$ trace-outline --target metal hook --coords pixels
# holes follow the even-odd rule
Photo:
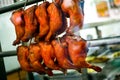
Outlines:
[[[24,6],[24,10],[26,6],[26,5],[28,1],[29,0],[26,0]]]
[[[60,45],[61,43],[59,36],[58,38],[57,36],[57,40]]]
[[[22,42],[23,47],[24,46],[27,46],[27,42]]]
[[[42,0],[45,2],[46,2],[46,0]]]
[[[32,38],[30,38],[30,41],[29,46],[32,42]]]
[[[60,40],[60,37],[57,37],[57,40],[61,47],[64,48],[65,48],[62,44]]]

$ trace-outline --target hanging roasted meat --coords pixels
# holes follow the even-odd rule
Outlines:
[[[61,28],[62,28],[63,24],[62,19],[62,13],[60,9],[57,5],[58,4],[56,4],[53,2],[48,6],[47,11],[50,19],[49,22],[50,29],[45,39],[45,41],[49,41],[50,39],[53,35],[57,35],[57,31]]]
[[[83,14],[81,9],[79,5],[79,0],[63,0],[63,3],[62,1],[61,7],[64,13],[68,15],[70,18],[70,25],[67,30],[68,33],[72,34],[77,31],[78,31],[82,28],[83,24],[83,18],[84,20],[83,15]],[[55,0],[58,1],[60,0]]]
[[[62,69],[58,66],[59,65],[54,62],[55,58],[54,50],[51,44],[46,42],[39,42],[40,48],[41,46],[41,51],[42,57],[46,66],[51,69],[55,70],[59,70]]]
[[[58,35],[66,31],[67,29],[67,25],[68,27],[67,23],[67,19],[64,14],[62,10],[61,13],[62,11],[62,26],[57,32]],[[60,9],[61,11],[61,8]]]
[[[25,33],[23,37],[22,36],[22,41],[25,42],[29,41],[30,38],[31,40],[32,36],[33,38],[36,33],[37,28],[38,24],[35,14],[35,11],[37,7],[35,4],[34,6],[30,7],[29,8],[25,10],[24,14],[25,26]]]
[[[26,46],[18,46],[17,51],[17,57],[19,62],[22,69],[26,71],[31,72],[35,71],[31,65],[30,65],[28,57],[29,55],[28,51],[28,47]]]
[[[53,75],[52,70],[48,69],[45,69],[45,65],[44,67],[43,64],[41,64],[43,60],[41,53],[41,49],[39,45],[35,43],[34,44],[30,44],[29,49],[29,56],[28,56],[30,60],[31,65],[34,69],[34,70],[40,74],[44,73],[43,74],[45,73],[49,75],[50,76],[52,76]]]
[[[80,37],[76,36],[66,36],[66,41],[68,44],[68,49],[70,57],[73,63],[78,69],[81,68],[89,68],[93,69],[98,72],[102,71],[101,70],[101,68],[97,66],[90,64],[85,60],[87,55],[87,52],[86,41],[84,40]]]
[[[38,42],[40,38],[41,38],[46,35],[49,31],[49,19],[47,11],[47,7],[49,6],[49,2],[45,1],[47,2],[44,2],[38,6],[35,12],[35,13],[37,17],[37,19],[40,25],[39,26],[39,33],[36,37],[36,42]]]
[[[24,15],[24,11],[21,7],[21,9],[15,10],[12,14],[11,18],[10,19],[13,24],[14,24],[16,35],[16,39],[13,43],[13,45],[19,44],[21,39],[23,36],[25,31],[24,30],[25,25],[24,24],[23,13]]]
[[[66,49],[67,45],[65,42],[61,42],[61,44],[59,41],[55,40],[53,40],[52,43],[55,53],[56,59],[58,62],[58,63],[60,66],[61,67],[64,69],[75,69],[76,67],[74,65],[69,59],[67,55],[68,54],[67,51],[67,47]]]
[[[11,18],[10,18],[15,27],[16,35],[16,39],[13,43],[13,45],[19,44],[21,40],[24,44],[24,42],[29,42],[27,41],[31,40],[29,44],[29,45],[26,46],[25,47],[23,43],[22,45],[17,47],[17,57],[21,67],[23,70],[32,72],[36,72],[40,74],[47,74],[50,76],[54,75],[53,74],[52,70],[57,70],[62,71],[65,75],[68,69],[74,69],[80,72],[81,70],[81,68],[90,68],[98,72],[102,71],[101,70],[101,68],[95,65],[93,65],[87,62],[86,60],[87,54],[87,50],[86,41],[84,40],[79,36],[74,34],[82,28],[84,17],[83,19],[83,14],[79,5],[79,0],[55,0],[55,2],[50,3],[46,1],[42,3],[38,6],[35,5],[26,9],[27,10],[19,9],[13,12]],[[66,18],[67,16],[70,20],[70,25],[71,26],[67,27],[67,22]],[[67,32],[61,37],[58,35],[64,32]],[[33,40],[35,37],[35,41]]]

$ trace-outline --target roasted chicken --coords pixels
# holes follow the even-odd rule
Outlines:
[[[45,41],[49,41],[52,36],[57,34],[57,31],[61,28],[63,23],[62,20],[62,13],[59,7],[53,2],[48,6],[47,11],[50,19],[49,22],[50,29],[45,39]]]
[[[58,62],[58,63],[60,66],[61,67],[64,69],[75,69],[76,68],[73,63],[69,60],[67,54],[66,56],[67,52],[66,54],[67,50],[66,46],[67,48],[66,43],[62,42],[64,43],[61,42],[60,44],[57,40],[53,40],[52,43],[55,53],[56,59]]]
[[[46,35],[49,31],[49,19],[47,11],[47,7],[49,6],[49,2],[44,2],[38,6],[35,12],[35,13],[37,17],[37,19],[40,25],[39,26],[39,33],[36,37],[36,42],[39,42],[39,39]]]
[[[83,15],[83,14],[79,5],[79,0],[63,0],[62,4],[61,5],[62,11],[70,17],[70,25],[67,30],[68,33],[72,34],[77,31],[78,31],[82,28],[83,24],[83,18],[84,20]],[[55,0],[57,1],[59,0]]]
[[[76,36],[74,36],[70,37],[72,36],[66,36],[66,41],[68,44],[68,49],[70,57],[73,63],[78,69],[81,68],[91,68],[95,70],[96,71],[100,72],[101,70],[101,68],[100,67],[89,64],[85,59],[86,59],[87,53],[86,41],[84,40],[80,37]]]
[[[28,57],[29,56],[28,47],[26,46],[18,46],[17,51],[17,57],[19,62],[22,69],[26,71],[31,72],[35,71],[31,65],[30,64]]]
[[[16,39],[13,43],[13,45],[19,44],[21,39],[23,36],[25,31],[24,28],[25,28],[23,16],[24,12],[25,11],[21,8],[22,9],[15,10],[12,14],[11,18],[10,19],[13,24],[14,24],[16,35]]]
[[[58,35],[66,31],[67,29],[67,25],[68,27],[67,23],[67,19],[62,11],[61,11],[62,13],[62,27],[57,31],[57,35]],[[59,9],[61,10],[61,8]]]
[[[16,35],[16,39],[13,43],[13,45],[19,44],[21,40],[24,43],[28,42],[26,47],[23,43],[22,45],[17,47],[17,57],[19,62],[22,69],[29,72],[36,72],[40,74],[47,74],[50,76],[54,75],[53,74],[52,70],[57,70],[62,71],[65,75],[67,71],[67,69],[74,69],[80,72],[81,70],[81,68],[90,68],[98,72],[102,71],[101,70],[101,68],[97,66],[91,64],[86,61],[87,53],[88,49],[86,45],[86,41],[79,36],[74,34],[79,31],[82,27],[83,23],[83,14],[79,5],[79,0],[55,0],[53,3],[45,2],[42,3],[38,6],[35,5],[24,10],[22,9],[17,10],[13,12],[11,18],[10,18],[15,27]],[[67,16],[70,20],[70,25],[68,28],[67,23],[67,19],[66,21]],[[66,33],[60,36],[58,35],[64,32]]]
[[[45,73],[49,75],[50,76],[54,75],[53,74],[51,70],[49,69],[44,69],[46,68],[42,65],[44,64],[41,64],[43,60],[41,53],[41,49],[39,45],[37,44],[31,44],[29,48],[29,56],[28,56],[30,60],[31,65],[34,69],[35,71],[41,74],[41,73]]]
[[[35,34],[37,29],[38,23],[35,15],[35,11],[37,7],[35,4],[34,6],[30,7],[29,8],[25,10],[24,14],[25,26],[25,33],[23,37],[22,36],[22,41],[25,42],[29,41],[30,38],[31,40],[32,36],[33,38]]]
[[[60,70],[61,68],[57,65],[59,64],[55,64],[54,59],[55,61],[55,57],[54,50],[51,44],[46,42],[39,42],[39,44],[41,48],[41,52],[45,65],[49,68],[55,70]]]

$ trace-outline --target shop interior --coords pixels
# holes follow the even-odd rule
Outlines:
[[[84,15],[83,28],[79,31],[79,35],[84,39],[87,41],[89,51],[87,53],[86,61],[87,61],[92,64],[98,65],[102,68],[102,72],[97,72],[91,69],[86,68],[82,68],[80,73],[74,70],[68,70],[67,75],[65,75],[59,71],[55,70],[54,72],[54,76],[42,75],[39,74],[35,72],[29,72],[25,71],[20,68],[20,65],[17,59],[16,50],[17,46],[13,46],[12,43],[15,40],[16,36],[14,26],[11,22],[10,19],[11,16],[13,11],[21,7],[23,7],[27,8],[37,3],[37,4],[41,4],[43,0],[0,0],[0,80],[120,80],[120,0],[80,0],[84,5],[83,9]],[[46,0],[50,2],[53,0]]]

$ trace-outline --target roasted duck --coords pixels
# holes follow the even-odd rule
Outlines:
[[[22,9],[15,10],[12,14],[11,18],[10,19],[13,24],[14,24],[16,35],[16,39],[13,43],[13,45],[19,44],[21,39],[23,36],[25,31],[24,28],[25,28],[23,16],[24,12],[25,11],[21,8]]]
[[[85,59],[86,59],[87,53],[86,41],[84,40],[80,37],[76,36],[71,36],[73,37],[69,36],[66,36],[66,41],[68,44],[68,49],[70,57],[74,65],[78,68],[91,68],[95,70],[96,71],[100,72],[101,70],[101,68],[100,67],[89,64]]]
[[[29,48],[29,54],[28,58],[29,56],[31,66],[33,67],[35,71],[41,74],[44,74],[45,73],[49,75],[50,76],[54,75],[53,74],[51,70],[49,69],[45,69],[45,65],[44,67],[43,64],[41,64],[43,60],[41,53],[41,49],[39,45],[35,43],[36,44],[31,44]]]
[[[46,35],[49,31],[49,19],[47,11],[47,7],[49,6],[49,2],[44,2],[38,6],[35,12],[35,13],[37,17],[37,19],[40,25],[39,26],[39,33],[36,37],[36,42],[39,42],[39,39]]]
[[[37,29],[38,23],[35,15],[35,11],[37,7],[35,4],[34,6],[30,7],[29,8],[25,10],[24,14],[25,26],[25,33],[23,37],[22,36],[22,41],[25,42],[29,41],[30,38],[31,40],[32,36],[33,38],[35,34]]]

